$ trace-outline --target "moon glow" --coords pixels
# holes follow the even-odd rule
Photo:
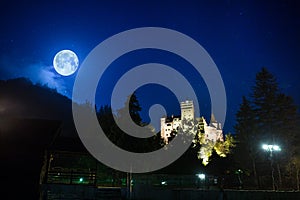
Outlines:
[[[71,75],[76,72],[77,69],[79,65],[79,61],[77,56],[73,51],[69,50],[61,50],[63,51],[59,51],[55,56],[53,60],[53,66],[57,73],[58,73],[64,76],[68,76]]]

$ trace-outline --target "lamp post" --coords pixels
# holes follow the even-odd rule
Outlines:
[[[199,187],[203,186],[204,189],[205,187],[205,177],[206,179],[205,174],[201,173],[200,174],[196,174],[197,178],[198,176],[198,180],[197,183],[198,181],[197,187]]]
[[[274,174],[273,159],[273,152],[280,151],[281,151],[281,150],[280,146],[276,145],[263,144],[262,147],[264,150],[270,153],[269,155],[270,157],[270,161],[272,173],[271,172],[272,178],[272,185],[274,191],[275,189],[275,185]]]

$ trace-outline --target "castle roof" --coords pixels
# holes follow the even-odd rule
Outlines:
[[[214,114],[212,112],[211,117],[210,123],[217,123],[217,119],[216,121]]]
[[[167,123],[168,122],[172,122],[174,118],[178,118],[181,119],[181,116],[179,115],[175,115],[177,116],[171,115],[173,116],[169,116],[165,117],[165,122]]]

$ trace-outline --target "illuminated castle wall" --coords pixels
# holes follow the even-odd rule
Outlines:
[[[194,120],[195,118],[193,101],[185,101],[180,103],[181,109],[181,116],[162,117],[160,121],[161,121],[161,136],[167,144],[169,140],[172,136],[172,134],[176,133],[178,129],[181,124],[181,119]],[[196,118],[196,120],[198,123],[198,127],[201,127],[204,131],[206,139],[209,140],[217,141],[218,140],[223,141],[223,133],[221,123],[218,123],[215,118],[213,114],[212,114],[210,122],[210,124],[207,124],[206,119],[205,121],[204,117]]]

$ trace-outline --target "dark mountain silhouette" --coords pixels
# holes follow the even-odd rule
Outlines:
[[[0,118],[14,118],[37,119],[54,120],[58,120],[62,122],[62,135],[67,136],[76,136],[76,132],[74,126],[72,115],[72,103],[70,99],[56,92],[56,90],[48,88],[47,86],[35,85],[29,80],[24,78],[18,78],[5,81],[0,80]]]

